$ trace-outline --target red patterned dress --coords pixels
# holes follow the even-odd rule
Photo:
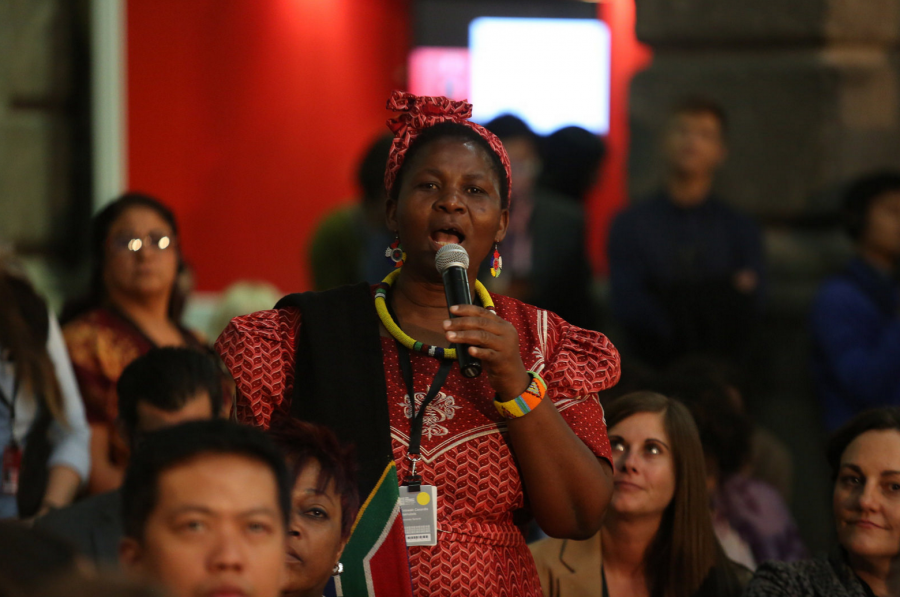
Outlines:
[[[438,486],[438,544],[432,547],[414,546],[409,549],[414,591],[417,596],[468,597],[475,594],[502,597],[540,597],[541,590],[534,562],[514,521],[514,513],[527,508],[522,482],[506,432],[506,424],[492,404],[494,393],[485,375],[472,380],[463,377],[454,366],[440,392],[425,411],[419,471],[425,483]],[[507,297],[492,295],[498,314],[518,329],[521,356],[527,369],[539,372],[548,383],[548,395],[572,429],[598,457],[611,458],[601,406],[595,393],[616,383],[619,375],[619,353],[603,334],[574,327],[555,315]],[[302,317],[297,309],[280,309],[234,318],[215,345],[235,378],[240,397],[235,411],[240,421],[266,428],[275,413],[289,414],[294,374],[294,358]],[[394,459],[401,479],[409,473],[407,450],[411,410],[399,364],[396,341],[389,337],[382,337]],[[439,366],[438,359],[416,352],[411,354],[417,405],[421,402]]]

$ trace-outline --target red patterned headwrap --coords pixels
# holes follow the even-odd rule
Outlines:
[[[472,105],[464,101],[455,101],[445,97],[432,97],[418,96],[394,90],[387,103],[387,109],[401,113],[397,117],[387,122],[388,127],[393,131],[395,136],[390,151],[385,174],[385,187],[390,192],[409,148],[417,137],[426,129],[443,122],[451,121],[468,127],[484,139],[500,160],[504,168],[509,191],[511,194],[511,168],[507,152],[498,138],[485,128],[468,120],[472,115]]]

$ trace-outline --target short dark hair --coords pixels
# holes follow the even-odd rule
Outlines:
[[[286,465],[279,451],[268,437],[260,430],[219,419],[193,421],[162,429],[148,435],[133,454],[127,468],[122,489],[122,513],[125,536],[143,541],[145,526],[157,503],[159,479],[163,473],[200,455],[230,455],[243,456],[257,461],[266,466],[274,475],[277,487],[277,502],[281,511],[283,523],[287,528],[290,512],[290,499],[291,485]]]
[[[720,103],[708,97],[696,95],[683,98],[675,103],[671,111],[671,116],[684,115],[696,115],[705,114],[712,115],[719,123],[723,138],[728,130],[728,118],[724,109]]]
[[[355,475],[356,464],[353,447],[343,447],[333,432],[327,427],[297,420],[291,417],[280,417],[273,422],[269,435],[275,443],[283,452],[295,482],[304,469],[313,461],[319,464],[320,470],[317,482],[317,491],[324,491],[333,479],[336,491],[340,497],[342,538],[349,537],[359,509],[360,501]]]
[[[840,467],[841,457],[846,449],[857,437],[869,431],[894,430],[900,432],[900,407],[887,406],[867,410],[855,416],[841,428],[833,434],[828,443],[826,451],[827,459],[831,467],[833,476],[836,477]]]
[[[885,170],[871,173],[856,179],[848,186],[844,195],[841,213],[843,225],[847,233],[854,242],[860,241],[865,231],[867,215],[874,200],[885,193],[893,191],[900,191],[900,172],[892,170]]]
[[[687,407],[696,424],[705,454],[715,462],[718,467],[720,477],[724,479],[740,470],[749,457],[752,426],[748,417],[740,411],[729,395],[727,386],[719,380],[710,375],[704,375],[689,369],[680,370],[676,368],[668,371],[658,382],[658,389],[667,395],[680,401]]]
[[[363,201],[376,201],[383,200],[386,196],[384,185],[384,177],[390,149],[394,139],[392,135],[386,134],[375,139],[367,149],[357,169],[357,181],[363,193]]]
[[[525,138],[537,143],[539,139],[537,135],[524,120],[512,114],[503,114],[495,118],[483,126],[488,130],[498,137],[502,141],[506,139]]]
[[[558,130],[543,139],[541,149],[542,169],[539,184],[576,200],[584,201],[593,184],[597,179],[597,174],[606,154],[606,145],[599,136],[581,127],[569,126]]]
[[[482,148],[489,157],[493,169],[500,185],[501,207],[505,209],[509,206],[509,195],[510,191],[505,169],[499,155],[493,150],[485,139],[471,128],[465,125],[450,121],[445,121],[425,129],[412,143],[407,151],[402,164],[394,180],[392,188],[388,190],[390,198],[396,202],[399,198],[399,194],[403,178],[409,165],[417,154],[425,147],[435,141],[447,138],[456,138],[474,142]]]
[[[143,402],[167,412],[173,412],[180,409],[199,392],[204,391],[208,394],[214,416],[220,411],[222,404],[222,375],[212,355],[193,348],[179,347],[162,347],[152,349],[129,364],[122,373],[117,383],[118,403],[118,416],[124,427],[130,442],[134,440],[138,423],[138,403]]]

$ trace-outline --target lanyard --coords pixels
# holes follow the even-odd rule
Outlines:
[[[418,491],[422,481],[421,476],[416,474],[416,465],[420,458],[420,445],[426,408],[431,403],[438,393],[446,380],[453,361],[449,359],[443,359],[430,387],[417,412],[413,382],[413,373],[409,350],[398,342],[399,363],[408,393],[412,412],[411,427],[407,458],[412,462],[410,474],[404,481],[404,485],[408,485],[411,491]]]

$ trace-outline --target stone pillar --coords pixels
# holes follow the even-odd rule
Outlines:
[[[71,205],[72,191],[73,53],[71,33],[78,3],[64,0],[1,0],[0,5],[0,242],[15,245],[18,250],[27,254],[42,253],[52,246],[57,247]]]

